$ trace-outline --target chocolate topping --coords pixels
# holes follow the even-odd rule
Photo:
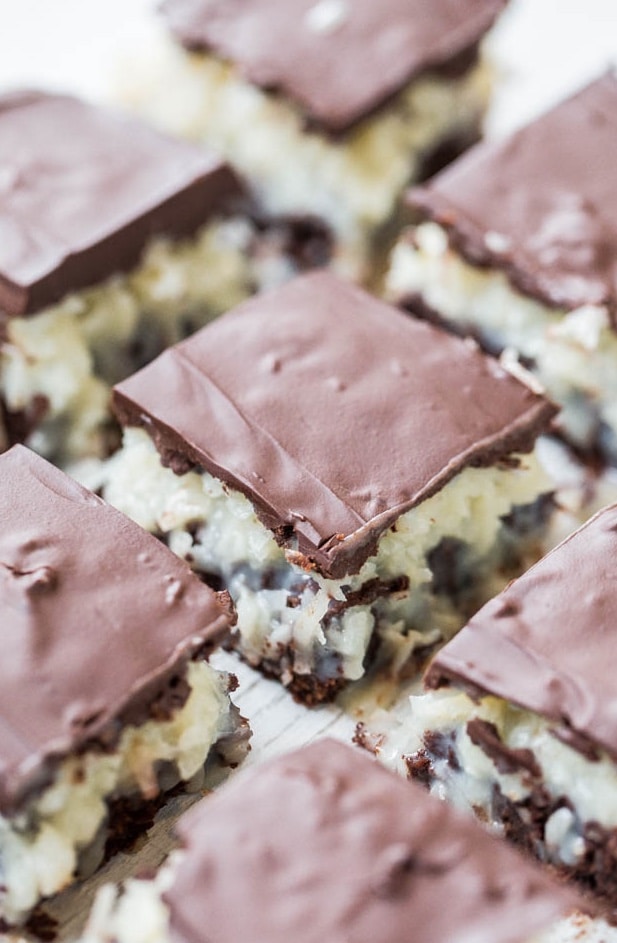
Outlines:
[[[557,885],[536,867],[451,808],[379,766],[365,754],[330,740],[325,740],[241,776],[187,814],[177,827],[186,852],[178,864],[172,888],[163,895],[170,908],[171,940],[177,943],[240,943],[249,939],[255,943],[317,943],[347,940],[398,943],[413,938],[418,927],[425,943],[509,943],[530,938],[577,904],[575,892]]]
[[[209,50],[236,65],[244,79],[267,90],[279,90],[298,104],[309,120],[331,132],[344,131],[387,101],[410,81],[423,73],[446,68],[475,47],[506,4],[504,0],[467,0],[464,4],[451,0],[331,0],[165,0],[160,6],[172,32],[190,50]]]
[[[238,180],[227,165],[197,146],[167,138],[134,119],[126,119],[67,96],[23,92],[0,96],[0,310],[12,315],[31,313],[60,299],[65,293],[82,288],[136,265],[148,238],[161,233],[179,236],[192,233],[241,190]]]
[[[603,747],[617,760],[617,690],[615,684],[614,631],[617,620],[617,593],[614,562],[617,554],[617,505],[604,510],[490,602],[472,620],[435,658],[426,676],[429,687],[460,681],[536,712],[574,731],[575,737],[559,736],[579,750],[584,742]]]
[[[617,171],[608,156],[617,150],[617,77],[609,73],[501,143],[480,145],[424,186],[411,191],[407,201],[422,214],[446,228],[450,242],[471,264],[502,269],[518,290],[549,305],[570,310],[585,304],[607,305],[616,324],[617,309]]]
[[[305,276],[272,293],[256,297],[165,353],[150,365],[115,388],[115,410],[123,425],[143,425],[150,432],[165,462],[186,471],[187,461],[201,466],[249,496],[267,526],[325,572],[337,576],[356,571],[374,549],[379,536],[403,513],[435,493],[465,466],[494,464],[514,450],[528,451],[554,412],[552,405],[516,381],[474,346],[407,316],[324,272]]]
[[[54,760],[97,740],[112,745],[121,724],[145,721],[151,704],[162,709],[161,697],[174,678],[183,673],[189,659],[220,641],[227,633],[232,620],[228,598],[214,594],[179,560],[153,537],[27,449],[18,445],[0,457],[1,490],[0,495],[0,624],[3,633],[0,666],[0,812],[11,815],[32,789],[44,782]]]

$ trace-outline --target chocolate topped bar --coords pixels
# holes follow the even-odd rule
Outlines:
[[[112,508],[25,448],[18,445],[0,457],[0,623],[3,631],[0,681],[0,811],[6,815],[18,809],[31,790],[43,787],[57,758],[95,743],[112,748],[125,723],[138,724],[153,713],[162,716],[175,704],[172,680],[197,653],[206,652],[224,637],[233,621],[227,595],[213,593],[159,542]]]
[[[617,77],[610,72],[503,142],[482,144],[424,186],[409,192],[409,204],[446,229],[450,243],[472,264],[502,269],[517,289],[553,307],[572,309],[585,305],[607,305],[615,326],[617,313],[617,174],[610,156],[617,150]]]
[[[529,451],[554,412],[552,405],[519,383],[471,344],[414,320],[326,272],[300,278],[281,289],[246,302],[115,388],[115,410],[122,424],[146,426],[166,463],[179,472],[197,464],[247,495],[278,539],[292,543],[325,573],[337,576],[358,568],[374,548],[379,536],[404,512],[436,493],[465,466],[492,465],[513,451]]]
[[[447,0],[331,0],[163,0],[162,11],[173,33],[189,50],[208,50],[236,65],[244,79],[267,90],[278,90],[298,104],[310,122],[332,132],[343,132],[383,104],[411,80],[426,72],[452,68],[453,62],[475,52],[478,43],[505,5],[505,0],[468,0],[463,4]]]
[[[163,894],[170,911],[170,939],[177,943],[204,943],[204,939],[234,943],[248,939],[257,943],[317,943],[324,940],[371,940],[394,943],[412,939],[418,926],[426,943],[512,943],[528,939],[575,906],[578,898],[569,888],[554,884],[550,878],[466,818],[416,787],[395,777],[364,755],[334,741],[324,740],[236,779],[184,817],[177,828],[184,848],[171,888]]]
[[[137,121],[115,115],[68,96],[26,91],[0,96],[0,311],[10,315],[29,314],[60,299],[66,293],[95,283],[116,272],[129,270],[138,260],[148,238],[160,233],[180,236],[194,232],[208,216],[240,192],[240,184],[227,164],[198,147],[165,137]]]
[[[615,560],[617,552],[617,506],[606,508],[489,603],[469,623],[435,658],[426,677],[430,688],[452,681],[498,696],[553,720],[558,738],[592,754],[599,745],[617,760],[617,693],[615,687],[615,661],[610,657],[615,645],[611,638],[617,619],[617,590],[615,586]]]

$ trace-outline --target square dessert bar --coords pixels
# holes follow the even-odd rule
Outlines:
[[[559,423],[564,435],[581,450],[598,450],[614,464],[617,460],[617,169],[605,156],[617,150],[617,77],[609,73],[504,141],[479,146],[424,186],[409,192],[409,203],[417,216],[417,226],[404,235],[395,251],[389,278],[389,298],[408,304],[413,311],[438,320],[460,332],[471,333],[489,350],[513,352],[539,379],[551,397],[562,407]]]
[[[2,656],[0,660],[0,926],[23,921],[39,901],[94,870],[109,851],[132,839],[154,814],[165,791],[198,777],[208,756],[218,753],[227,764],[236,764],[245,753],[248,729],[227,695],[236,680],[211,668],[206,659],[211,649],[226,637],[235,618],[228,594],[215,594],[161,543],[45,461],[20,445],[0,456],[0,624],[2,628]]]
[[[281,289],[255,298],[173,348],[114,390],[114,408],[125,429],[124,446],[110,462],[105,497],[149,530],[160,535],[216,587],[227,587],[238,608],[237,646],[247,660],[281,679],[300,698],[310,703],[333,697],[349,680],[358,679],[376,656],[405,671],[461,626],[467,613],[491,596],[492,577],[546,519],[548,482],[533,456],[534,441],[553,415],[553,406],[513,378],[471,344],[415,320],[324,271],[297,279]]]
[[[319,217],[331,228],[336,246],[335,263],[341,273],[357,278],[366,275],[378,232],[393,216],[404,185],[425,176],[430,165],[437,166],[478,138],[490,87],[488,70],[479,57],[479,43],[505,5],[505,0],[467,0],[463,5],[446,0],[258,0],[165,0],[161,6],[167,33],[161,30],[159,58],[151,52],[142,74],[125,93],[132,105],[164,128],[214,145],[246,175],[263,207],[271,215]]]
[[[536,866],[482,830],[475,822],[383,769],[358,751],[332,740],[325,740],[241,774],[183,816],[177,828],[182,847],[155,880],[131,880],[121,889],[105,886],[97,899],[82,943],[134,943],[146,939],[154,943],[320,943],[324,941],[403,943],[421,938],[429,943],[503,943],[565,941],[569,935],[583,943],[594,922],[577,909],[581,903],[573,891],[553,881]],[[138,935],[135,929],[147,927],[148,935]]]
[[[0,447],[23,441],[60,464],[86,456],[105,454],[109,446],[109,386],[141,367],[163,349],[246,297],[272,267],[275,238],[282,244],[275,251],[284,267],[283,232],[260,234],[241,209],[242,186],[227,164],[195,146],[170,139],[141,124],[66,96],[25,92],[0,97]]]
[[[617,708],[615,626],[617,619],[615,564],[617,549],[617,506],[606,508],[483,608],[435,658],[425,679],[431,692],[411,699],[411,713],[375,735],[363,735],[384,760],[460,805],[470,806],[476,814],[522,846],[607,899],[614,914],[617,879]]]

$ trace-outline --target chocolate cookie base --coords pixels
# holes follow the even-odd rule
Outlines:
[[[572,809],[568,796],[552,797],[542,783],[534,783],[528,796],[516,802],[505,795],[497,783],[493,786],[490,810],[479,808],[473,809],[480,820],[500,823],[504,837],[528,854],[548,865],[554,872],[567,879],[576,881],[584,891],[600,902],[602,914],[612,925],[617,926],[617,829],[608,829],[593,821],[584,824],[582,834],[585,850],[576,863],[570,866],[552,861],[546,851],[544,841],[545,827],[551,815],[561,808]],[[461,770],[451,740],[439,734],[427,736],[430,747],[405,758],[409,778],[428,789],[439,782],[432,765],[432,758],[436,756],[443,758],[454,772]],[[374,753],[375,742],[364,728],[358,727],[355,742]]]

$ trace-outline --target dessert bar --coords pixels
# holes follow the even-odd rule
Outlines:
[[[445,323],[455,330],[476,336],[487,349],[515,357],[538,377],[548,394],[562,407],[559,422],[564,435],[580,450],[599,452],[613,464],[617,461],[617,283],[615,278],[617,250],[617,172],[607,156],[617,148],[617,78],[610,72],[503,142],[480,145],[427,184],[410,192],[408,201],[416,216],[417,225],[402,237],[394,253],[387,294],[393,300],[408,304],[413,312]]]
[[[468,807],[517,843],[607,898],[614,909],[617,867],[617,748],[614,627],[617,615],[614,562],[617,551],[617,506],[606,508],[481,610],[435,658],[425,678],[431,692],[411,699],[410,712],[363,739],[387,762],[458,804]]]
[[[247,219],[242,186],[229,166],[203,149],[168,138],[137,121],[126,119],[67,96],[25,92],[0,96],[0,363],[0,448],[22,441],[61,465],[86,456],[103,456],[110,447],[109,386],[138,369],[165,348],[252,293],[256,283],[284,277],[294,261],[282,228],[268,230]],[[308,247],[296,233],[297,251]]]
[[[378,249],[382,228],[393,217],[402,188],[477,139],[490,88],[489,70],[479,55],[479,44],[505,5],[505,0],[469,0],[463,5],[442,0],[293,0],[165,0],[158,56],[151,49],[141,74],[124,92],[130,104],[165,129],[214,145],[244,173],[269,216],[317,217],[329,226],[335,241],[335,263],[340,273],[359,279],[368,273],[371,251]]]
[[[1,866],[0,925],[19,923],[45,898],[93,871],[110,851],[126,842],[153,817],[164,792],[198,777],[208,756],[216,754],[234,766],[246,752],[248,728],[228,698],[235,679],[210,667],[206,658],[211,649],[226,637],[235,618],[228,594],[215,594],[157,540],[25,447],[17,445],[0,457],[0,623],[3,629],[0,695],[0,855]]]
[[[319,943],[324,940],[387,943],[404,943],[421,937],[429,943],[522,943],[526,941],[593,940],[594,922],[580,911],[578,896],[460,814],[383,769],[360,752],[332,740],[325,740],[242,774],[194,808],[179,823],[180,850],[156,879],[128,881],[121,889],[108,885],[99,893],[82,943],[237,943],[249,939],[255,943]],[[606,942],[617,934],[598,921]]]
[[[215,586],[228,588],[238,609],[237,646],[249,662],[278,677],[301,699],[310,703],[333,697],[349,680],[360,679],[371,659],[389,663],[395,673],[411,671],[493,593],[494,579],[506,580],[502,567],[517,563],[523,545],[530,553],[550,509],[550,484],[534,456],[534,442],[553,416],[553,405],[518,382],[471,344],[415,320],[324,271],[302,277],[242,304],[115,388],[113,406],[125,430],[123,447],[110,461],[105,497],[149,530],[161,536]]]

